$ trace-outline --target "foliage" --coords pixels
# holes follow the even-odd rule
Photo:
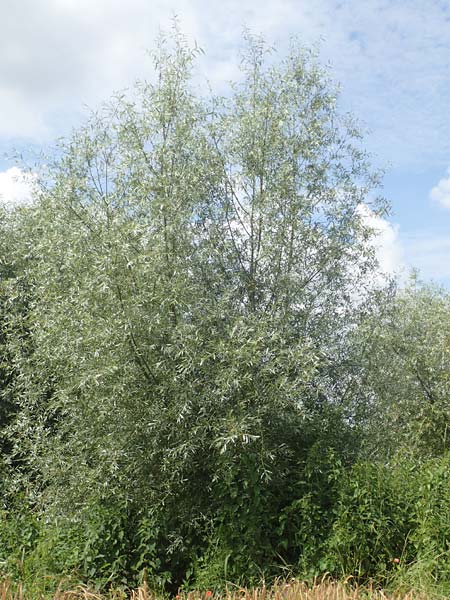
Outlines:
[[[409,286],[399,291],[391,301],[382,305],[381,309],[370,315],[357,332],[359,351],[356,359],[361,366],[361,388],[364,392],[361,397],[366,407],[367,448],[370,453],[393,456],[400,451],[406,451],[419,457],[428,456],[439,456],[449,449],[448,429],[450,421],[450,408],[448,391],[450,374],[449,342],[450,338],[450,297],[446,291],[432,286],[423,286],[413,279]]]
[[[386,578],[396,567],[395,560],[401,560],[403,564],[410,562],[414,557],[410,536],[415,527],[415,511],[417,480],[416,474],[410,471],[408,463],[390,467],[369,463],[357,463],[346,475],[341,482],[339,497],[335,507],[335,519],[327,547],[329,570],[344,575],[353,575],[359,578]]]
[[[421,471],[418,483],[418,499],[416,511],[417,517],[417,526],[412,535],[412,540],[417,550],[417,561],[410,575],[410,579],[429,588],[437,582],[446,584],[448,593],[450,590],[449,580],[450,564],[450,514],[448,508],[450,504],[450,456],[448,452],[440,459],[434,459],[425,464]]]
[[[309,576],[329,571],[366,577],[395,575],[395,554],[416,565],[430,555],[435,579],[441,581],[448,563],[447,516],[438,528],[436,512],[445,511],[447,398],[446,324],[448,296],[421,289],[396,295],[374,283],[376,265],[366,213],[371,191],[380,182],[360,144],[361,134],[352,119],[339,113],[334,87],[311,53],[293,44],[287,57],[277,63],[262,40],[248,35],[241,63],[242,79],[224,98],[195,95],[191,81],[197,53],[176,30],[172,38],[161,40],[155,56],[155,83],[139,82],[132,98],[120,93],[60,146],[37,178],[34,204],[1,214],[5,235],[0,243],[1,394],[4,401],[0,420],[5,478],[0,536],[0,552],[4,573],[29,581],[66,575],[101,586],[150,584],[173,592],[182,586],[254,582],[289,569]],[[401,424],[403,459],[392,463],[394,428],[380,444],[386,423]],[[358,461],[363,447],[367,459],[371,436],[385,465]],[[421,464],[426,447],[442,458]],[[383,203],[374,199],[371,209],[382,215]],[[433,315],[424,313],[432,298]],[[423,474],[420,484],[412,468]]]

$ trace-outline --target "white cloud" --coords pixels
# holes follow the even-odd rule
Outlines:
[[[244,25],[248,25],[256,32],[266,32],[270,39],[304,12],[290,0],[280,0],[276,6],[261,6],[254,0],[247,1],[233,0],[217,3],[200,0],[172,0],[169,4],[161,0],[129,0],[125,3],[120,0],[58,0],[23,0],[18,3],[10,2],[0,8],[0,19],[4,25],[0,43],[0,114],[9,116],[0,120],[0,137],[28,137],[40,142],[67,133],[79,118],[80,110],[84,104],[94,108],[102,101],[109,98],[114,90],[130,86],[136,78],[150,78],[153,67],[146,50],[153,49],[160,29],[169,30],[173,16],[178,15],[180,28],[192,44],[194,40],[208,52],[202,62],[202,70],[216,84],[234,77],[238,51]],[[61,131],[65,119],[65,130]]]
[[[153,68],[144,51],[153,47],[159,28],[167,28],[173,15],[178,15],[181,28],[191,40],[195,39],[207,52],[201,67],[216,84],[234,75],[237,51],[242,39],[242,28],[246,25],[283,49],[290,35],[298,35],[300,41],[308,45],[322,38],[321,57],[333,62],[333,75],[343,83],[345,103],[363,118],[374,131],[368,144],[384,158],[398,164],[429,164],[450,154],[450,121],[446,118],[449,99],[448,72],[450,65],[449,20],[450,9],[438,0],[385,1],[379,0],[343,2],[339,0],[281,0],[262,4],[256,0],[225,0],[218,2],[203,0],[130,0],[126,3],[121,0],[22,0],[3,3],[0,12],[3,30],[0,42],[0,115],[0,137],[30,137],[38,141],[67,133],[77,121],[80,109],[85,103],[94,108],[115,89],[130,85],[136,77],[146,78]]]
[[[15,206],[31,202],[32,198],[32,191],[33,175],[22,172],[18,167],[13,167],[3,172],[0,172],[0,202],[7,206]]]
[[[440,180],[437,185],[432,188],[430,192],[430,199],[438,203],[445,208],[450,209],[450,177],[448,177]],[[446,171],[450,176],[450,168]]]
[[[375,214],[366,204],[360,205],[359,211],[363,218],[365,224],[373,230],[374,235],[370,243],[375,252],[381,274],[388,276],[403,276],[405,268],[405,261],[404,250],[400,239],[399,230],[399,226],[391,223],[385,219]]]
[[[379,266],[379,276],[374,277],[376,284],[383,280],[383,276],[396,277],[401,286],[407,283],[410,274],[414,271],[418,272],[420,279],[427,281],[433,280],[450,287],[450,236],[444,235],[440,232],[428,230],[404,232],[398,225],[376,215],[371,211],[367,205],[361,205],[360,210],[366,225],[374,230],[374,236],[370,242],[375,251]]]
[[[447,159],[450,152],[450,123],[447,118],[446,106],[450,100],[450,91],[447,74],[450,67],[449,25],[450,5],[439,0],[407,0],[369,0],[365,2],[329,0],[318,0],[325,37],[323,52],[331,59],[336,77],[343,82],[344,102],[363,119],[373,131],[369,141],[371,149],[395,165],[424,167]]]

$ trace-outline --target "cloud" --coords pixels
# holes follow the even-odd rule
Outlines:
[[[367,205],[361,205],[360,211],[366,224],[375,231],[370,243],[375,252],[379,265],[379,276],[374,277],[376,284],[383,280],[383,276],[395,277],[401,285],[405,285],[411,273],[416,270],[423,281],[433,281],[450,286],[450,237],[432,230],[413,231],[405,232],[398,225],[376,215],[371,211]]]
[[[243,2],[232,0],[222,3],[214,3],[203,0],[174,0],[170,3],[154,0],[130,0],[126,3],[118,0],[97,0],[93,3],[86,0],[40,0],[24,0],[18,3],[8,2],[0,8],[0,18],[3,24],[3,32],[0,41],[0,114],[9,116],[0,121],[0,136],[12,138],[23,137],[44,141],[68,132],[80,117],[80,109],[85,104],[95,109],[101,101],[110,97],[114,90],[128,87],[138,78],[148,78],[153,69],[146,50],[153,48],[160,29],[169,30],[173,16],[178,15],[181,29],[191,43],[195,40],[208,52],[201,66],[215,84],[234,77],[243,26],[247,24],[257,32],[279,31],[295,16],[302,14],[290,0],[280,0],[276,8],[260,7],[256,1]]]
[[[450,125],[444,122],[450,94],[447,75],[450,64],[449,25],[450,6],[436,0],[424,3],[420,0],[401,1],[371,0],[367,2],[336,2],[322,0],[320,4],[325,15],[326,33],[323,49],[333,62],[335,75],[344,83],[344,103],[362,118],[373,131],[369,141],[371,149],[396,165],[423,166],[447,159],[450,148]]]
[[[430,199],[438,203],[445,208],[450,209],[450,177],[448,177],[440,180],[437,185],[432,188],[430,192]],[[446,171],[450,176],[450,168]]]
[[[333,62],[333,76],[343,84],[345,108],[352,108],[374,131],[367,144],[386,160],[399,164],[424,164],[445,159],[450,153],[450,122],[447,118],[447,107],[450,101],[448,74],[450,64],[449,7],[438,0],[410,0],[371,0],[367,2],[328,0],[283,0],[261,4],[255,0],[225,0],[221,3],[202,0],[173,0],[169,3],[159,0],[97,0],[93,3],[86,0],[23,0],[19,2],[7,0],[0,8],[3,29],[0,41],[0,114],[8,116],[0,120],[0,136],[47,139],[67,133],[80,117],[80,109],[84,103],[94,108],[114,90],[129,86],[136,77],[147,78],[153,66],[146,56],[146,49],[153,47],[159,28],[167,28],[173,15],[178,15],[181,28],[191,40],[195,39],[207,51],[201,67],[217,86],[235,75],[236,57],[245,25],[277,45],[282,53],[291,34],[297,35],[302,44],[310,45],[322,38],[321,59]]]
[[[364,204],[359,206],[359,211],[363,218],[364,223],[373,230],[374,234],[370,242],[371,247],[374,249],[380,271],[382,275],[402,278],[406,267],[404,251],[400,237],[400,233],[399,226],[391,223],[387,220],[375,214],[367,205]]]
[[[14,206],[28,204],[32,199],[32,193],[33,175],[22,172],[18,167],[13,167],[3,172],[0,172],[0,202],[7,206]]]

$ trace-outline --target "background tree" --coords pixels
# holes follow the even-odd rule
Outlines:
[[[414,278],[408,286],[401,290],[366,321],[357,333],[362,344],[362,353],[357,360],[363,373],[361,388],[365,392],[360,396],[370,414],[367,423],[367,443],[372,452],[383,457],[392,456],[401,451],[410,452],[419,457],[439,456],[449,449],[450,406],[448,396],[448,390],[450,373],[449,350],[450,329],[448,292],[432,285],[422,285]]]
[[[2,504],[6,505],[7,481],[7,465],[11,459],[12,445],[8,435],[8,427],[14,419],[19,409],[15,394],[15,379],[18,374],[15,366],[13,357],[14,353],[13,348],[16,342],[20,341],[22,352],[26,352],[27,342],[27,331],[26,320],[30,295],[30,289],[27,277],[20,230],[20,208],[13,209],[3,204],[0,208],[0,463]]]

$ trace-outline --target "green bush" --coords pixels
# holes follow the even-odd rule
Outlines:
[[[296,481],[297,497],[281,511],[279,518],[277,548],[279,556],[283,562],[302,574],[313,575],[326,571],[328,567],[324,561],[324,549],[326,542],[329,538],[335,515],[335,509],[340,483],[345,471],[340,458],[334,450],[325,448],[318,443],[309,451],[302,478]]]
[[[416,563],[410,567],[410,577],[426,584],[447,583],[450,587],[450,454],[446,453],[442,458],[430,460],[422,465],[420,469],[420,475],[417,479],[417,494],[418,498],[415,509],[415,528],[411,537],[416,549]]]
[[[17,580],[23,580],[27,578],[26,560],[35,547],[36,543],[40,536],[42,528],[41,523],[37,517],[29,507],[23,496],[18,495],[16,499],[15,506],[0,511],[0,574],[4,576],[10,576]]]
[[[404,464],[390,467],[367,462],[363,462],[355,465],[344,475],[340,483],[339,495],[334,510],[335,516],[331,534],[327,544],[326,569],[340,576],[353,575],[363,579],[374,578],[383,578],[395,569],[396,559],[404,562],[414,558],[414,550],[411,538],[415,525],[415,500],[417,492],[417,476]]]

